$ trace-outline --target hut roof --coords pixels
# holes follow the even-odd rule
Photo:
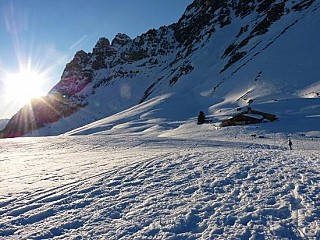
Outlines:
[[[222,121],[221,124],[222,128],[224,126],[241,125],[248,124],[259,123],[263,121],[265,119],[270,121],[274,121],[277,119],[276,115],[253,110],[251,108],[241,113],[237,114],[231,118],[227,119]]]

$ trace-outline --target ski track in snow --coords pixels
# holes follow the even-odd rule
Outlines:
[[[195,140],[133,136],[122,136],[113,137],[101,136],[30,138],[1,140],[0,157],[1,182],[0,191],[0,239],[180,239],[320,239],[320,182],[319,151],[307,148],[312,144],[316,145],[320,142],[304,141],[304,148],[291,151],[269,139],[247,139],[243,138]]]

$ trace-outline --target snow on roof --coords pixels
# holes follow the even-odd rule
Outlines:
[[[243,116],[245,116],[257,119],[263,119],[264,117],[262,115],[258,114],[243,114]]]

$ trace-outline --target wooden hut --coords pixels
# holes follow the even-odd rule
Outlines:
[[[241,113],[237,114],[231,118],[227,119],[222,121],[220,125],[221,127],[238,125],[242,125],[260,123],[266,120],[271,122],[276,120],[277,119],[276,115],[268,113],[261,112],[259,111],[253,110],[250,108],[248,108],[248,110]]]

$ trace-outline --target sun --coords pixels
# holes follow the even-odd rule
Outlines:
[[[45,95],[45,93],[42,88],[44,84],[46,78],[45,74],[32,69],[20,69],[20,71],[15,73],[7,73],[5,77],[5,94],[6,98],[19,104],[20,105],[27,104],[31,99],[39,97]]]

